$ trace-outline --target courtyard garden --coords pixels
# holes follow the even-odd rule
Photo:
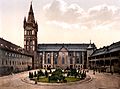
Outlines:
[[[29,72],[29,76],[30,80],[36,81],[35,82],[35,83],[39,82],[48,83],[62,83],[73,82],[83,80],[85,77],[86,79],[86,72],[83,70],[69,69],[64,70],[59,68],[55,69],[41,69],[37,71],[31,72]]]

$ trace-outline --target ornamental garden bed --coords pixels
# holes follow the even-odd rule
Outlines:
[[[29,72],[29,76],[30,80],[36,81],[35,82],[36,85],[38,83],[36,82],[49,83],[60,83],[75,82],[80,80],[84,80],[82,79],[86,78],[86,73],[83,69],[82,71],[74,69],[64,70],[63,70],[59,68],[57,69],[48,69],[50,70],[41,69],[38,71],[33,72]]]

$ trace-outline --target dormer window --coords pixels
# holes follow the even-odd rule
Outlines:
[[[0,45],[3,46],[3,44]]]

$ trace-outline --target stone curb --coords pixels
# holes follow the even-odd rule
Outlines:
[[[32,81],[27,77],[23,79],[21,79],[23,82],[34,85],[47,86],[64,86],[76,84],[80,84],[86,82],[88,83],[89,82],[93,80],[93,78],[88,75],[87,76],[84,80],[76,81],[76,82],[62,83],[43,83],[39,82],[36,84],[35,85],[35,81]]]

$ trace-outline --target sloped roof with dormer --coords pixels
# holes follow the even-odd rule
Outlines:
[[[83,44],[85,43],[82,44],[78,44],[80,43],[76,44],[72,44],[68,43],[69,44],[65,43],[67,44],[62,43],[64,44],[60,43],[59,44],[57,43],[55,44],[38,44],[38,51],[59,51],[64,45],[64,49],[65,48],[69,51],[86,51],[90,44]],[[91,44],[92,47],[95,48],[96,48],[95,44]]]

